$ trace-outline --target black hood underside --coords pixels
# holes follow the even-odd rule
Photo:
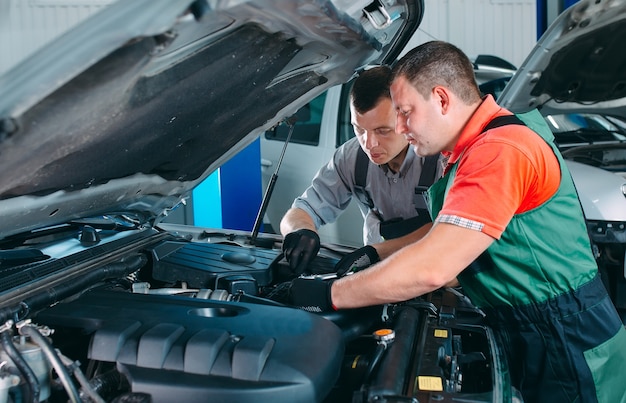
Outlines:
[[[89,69],[26,113],[18,123],[20,130],[47,140],[34,147],[26,136],[5,141],[2,147],[3,156],[0,166],[4,172],[16,172],[0,178],[0,195],[4,198],[27,194],[45,194],[58,189],[78,189],[137,173],[154,174],[167,180],[188,181],[198,179],[209,165],[241,139],[222,132],[249,133],[261,122],[267,121],[300,95],[323,83],[325,79],[308,70],[273,84],[271,82],[299,51],[298,45],[276,34],[268,34],[253,23],[239,28],[222,39],[194,52],[182,62],[160,71],[136,74],[148,67],[151,56],[160,44],[152,37],[129,44]],[[23,169],[22,160],[11,159],[11,155],[22,156],[29,153],[30,169]],[[55,158],[59,150],[63,150],[63,157]]]
[[[581,36],[568,46],[556,52],[552,57],[548,66],[531,92],[531,96],[538,96],[545,93],[558,102],[596,103],[618,99],[626,97],[626,53],[623,48],[626,41],[626,23],[610,25]]]

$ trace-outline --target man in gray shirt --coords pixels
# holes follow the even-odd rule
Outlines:
[[[348,206],[353,197],[357,198],[359,208],[364,218],[363,239],[365,246],[344,259],[351,260],[337,270],[345,271],[351,268],[353,260],[363,260],[359,266],[369,265],[379,260],[379,251],[369,245],[405,235],[431,221],[421,194],[440,172],[436,157],[426,160],[409,151],[409,144],[404,135],[395,132],[396,113],[393,107],[389,90],[390,69],[386,65],[365,70],[355,81],[350,93],[350,104],[351,120],[356,136],[337,149],[332,159],[318,171],[311,184],[294,202],[281,221],[280,230],[284,236],[283,251],[292,271],[298,275],[305,271],[308,264],[319,252],[320,240],[316,230],[322,225],[333,222]]]

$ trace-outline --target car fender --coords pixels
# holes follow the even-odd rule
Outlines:
[[[626,180],[620,176],[601,169],[580,163],[568,160],[566,162],[573,178],[584,213],[587,220],[610,221],[626,221],[626,197],[623,192],[626,187]]]

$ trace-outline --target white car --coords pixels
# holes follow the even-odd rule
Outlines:
[[[594,113],[594,123],[601,119],[600,115],[609,115],[610,123],[596,124],[596,136],[609,136],[610,140],[600,147],[597,140],[581,139],[576,145],[594,144],[594,148],[585,148],[587,155],[602,146],[605,162],[593,162],[590,157],[583,158],[581,148],[563,151],[577,188],[601,271],[613,299],[620,310],[626,310],[626,270],[624,257],[626,248],[626,180],[622,174],[625,166],[624,149],[626,110],[626,70],[622,69],[623,37],[614,33],[623,33],[626,5],[623,1],[605,2],[590,2],[584,1],[566,10],[545,34],[519,69],[500,59],[486,56],[476,58],[475,67],[477,81],[485,93],[492,93],[502,105],[515,112],[522,112],[535,107],[543,114],[555,133],[557,143],[565,149],[574,145],[565,137],[578,129],[566,130],[556,122],[568,115],[572,119]],[[353,135],[349,114],[348,99],[349,83],[330,89],[310,103],[311,113],[309,120],[297,123],[284,157],[266,220],[276,230],[283,214],[308,185],[319,167],[330,159],[334,150]],[[343,244],[361,245],[362,218],[354,202],[335,224],[325,225],[320,232],[323,240]],[[261,151],[264,179],[266,184],[282,150],[285,134],[270,130],[262,136]]]

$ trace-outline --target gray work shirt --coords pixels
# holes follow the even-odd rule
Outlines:
[[[377,165],[370,161],[367,176],[365,189],[373,201],[375,211],[373,211],[355,195],[355,161],[360,146],[357,138],[352,138],[336,150],[332,159],[318,171],[311,184],[302,195],[294,200],[292,206],[304,210],[313,218],[316,228],[334,221],[346,209],[354,196],[364,218],[363,239],[365,245],[383,241],[380,232],[380,222],[399,217],[405,219],[417,216],[414,203],[414,189],[418,185],[424,158],[417,156],[412,148],[409,149],[399,172],[393,172],[385,165]]]

